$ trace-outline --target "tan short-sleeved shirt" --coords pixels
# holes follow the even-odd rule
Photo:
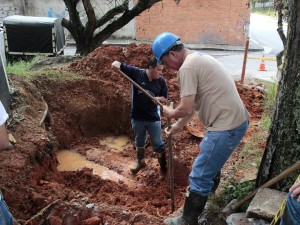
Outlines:
[[[187,55],[184,62],[178,72],[178,76],[180,84],[180,96],[183,97],[191,95],[195,95],[194,109],[199,118],[207,129],[211,131],[229,130],[238,126],[249,119],[249,114],[239,95],[233,79],[224,66],[214,58],[206,54],[199,52],[192,52]]]

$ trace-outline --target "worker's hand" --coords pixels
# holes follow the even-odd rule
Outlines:
[[[289,190],[291,193],[291,195],[294,199],[295,197],[297,201],[300,202],[300,195],[299,197],[300,193],[300,182],[297,183],[293,185],[292,186]]]
[[[154,101],[156,104],[161,103],[161,104],[166,102],[167,101],[165,97],[161,96],[157,97],[154,97],[155,101]]]
[[[182,127],[178,125],[177,121],[176,123],[172,124],[170,130],[168,127],[164,129],[167,138],[172,134],[174,134],[178,132]]]
[[[169,106],[164,105],[163,108],[163,112],[164,116],[168,117],[166,118],[171,118],[171,113],[173,110],[173,102],[171,102]]]
[[[160,102],[161,104],[159,97],[153,97],[153,102],[158,105]]]
[[[121,63],[118,61],[114,61],[112,64],[112,68],[114,69],[115,68],[120,69]]]

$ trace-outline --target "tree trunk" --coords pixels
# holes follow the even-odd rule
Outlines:
[[[265,150],[256,181],[258,186],[263,184],[280,173],[285,169],[293,164],[300,159],[300,40],[300,1],[294,0],[289,0],[289,19],[285,61],[283,66],[282,77],[280,80],[276,100],[275,111],[274,109],[270,131]],[[274,186],[273,188],[284,191],[287,191],[296,178],[299,171],[289,176]]]
[[[96,18],[96,14],[90,0],[63,0],[67,7],[69,14],[69,21],[63,17],[62,24],[71,34],[75,41],[76,45],[76,52],[84,56],[98,47],[116,31],[123,27],[133,19],[144,11],[150,8],[155,4],[162,0],[142,0],[136,1],[134,6],[130,9],[129,6],[129,0],[125,0],[119,1],[117,5],[113,8],[109,10],[100,18]],[[81,21],[80,13],[77,9],[77,5],[81,2],[84,8],[85,14],[88,20],[85,26]],[[112,3],[109,0],[108,3]]]

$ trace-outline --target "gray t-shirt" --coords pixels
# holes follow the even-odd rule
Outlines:
[[[249,114],[239,95],[233,79],[225,67],[214,58],[206,54],[200,52],[190,51],[178,72],[178,76],[180,84],[180,96],[183,97],[191,95],[195,95],[194,110],[205,127],[210,131],[214,131],[229,130],[235,128],[249,119]]]

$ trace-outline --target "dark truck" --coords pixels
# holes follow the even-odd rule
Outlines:
[[[63,53],[65,45],[65,39],[64,30],[61,23],[61,19],[56,18],[42,17],[23,16],[17,15],[9,16],[3,19],[3,24],[5,47],[5,53],[8,58],[11,55],[44,55],[55,56]]]

